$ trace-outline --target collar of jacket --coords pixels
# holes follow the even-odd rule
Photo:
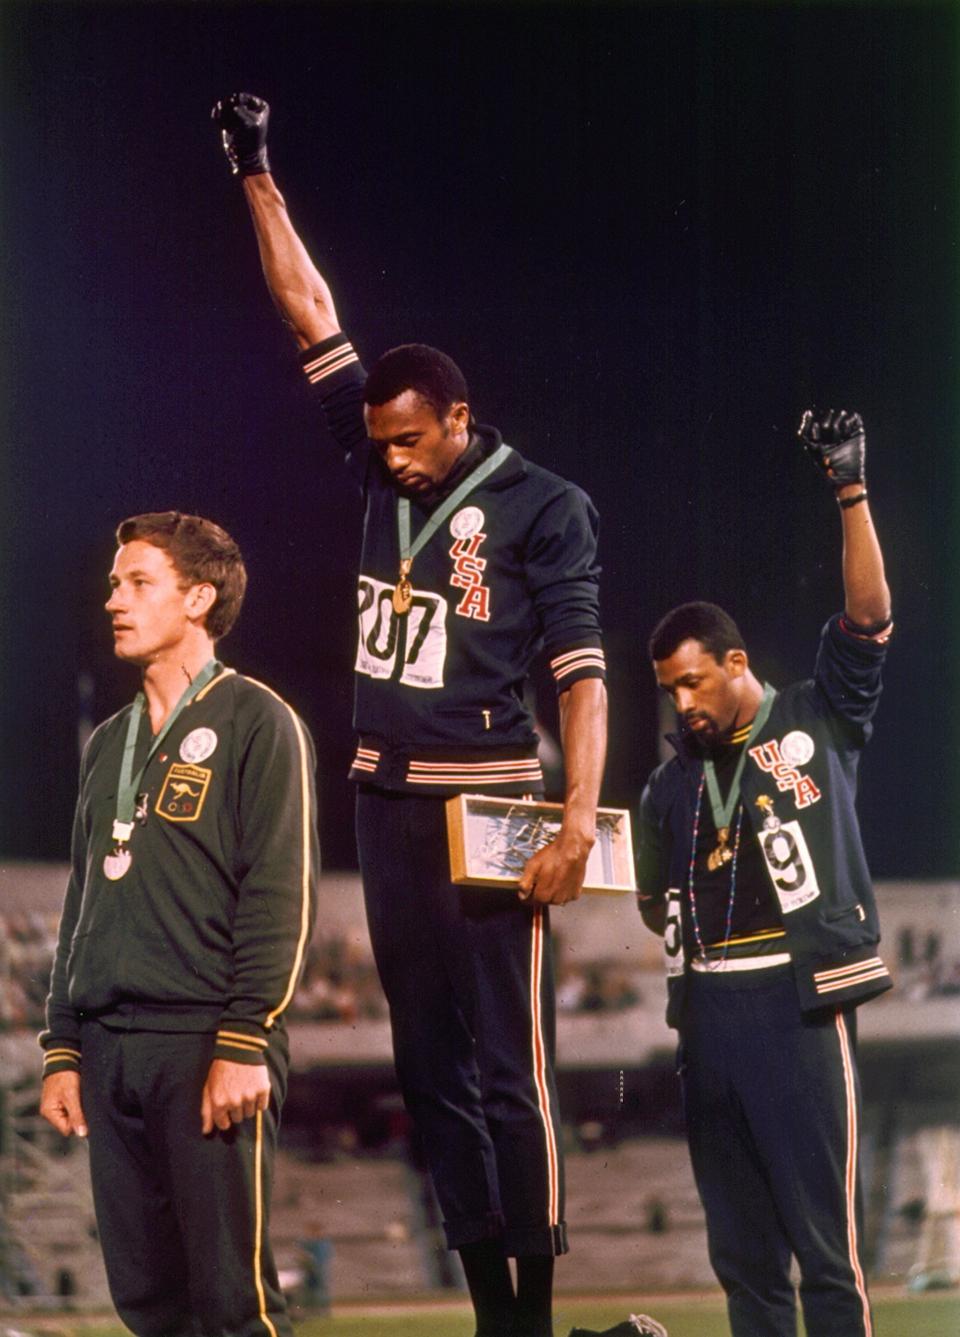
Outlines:
[[[675,750],[677,759],[686,770],[703,762],[706,758],[697,746],[696,742],[691,733],[682,729],[678,731],[665,734],[665,738]],[[776,692],[772,706],[771,713],[760,732],[764,733],[770,728],[770,720],[777,706],[777,699],[781,693]],[[765,688],[767,683],[762,683]]]
[[[475,424],[471,431],[470,443],[444,479],[441,488],[427,500],[419,502],[412,498],[413,504],[424,514],[429,515],[470,473],[499,448],[502,443],[501,434],[496,428],[481,424]],[[526,474],[527,470],[523,460],[514,449],[509,457],[486,479],[480,485],[479,491],[497,491],[513,484]]]

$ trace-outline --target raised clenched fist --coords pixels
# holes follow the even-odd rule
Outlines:
[[[803,414],[798,433],[805,448],[836,490],[850,484],[864,484],[866,447],[864,426],[859,413],[837,412],[831,411],[819,416],[812,409]]]
[[[270,172],[266,143],[269,114],[269,105],[265,100],[253,94],[241,92],[232,94],[216,103],[211,112],[212,119],[220,126],[223,147],[234,175],[247,176]]]

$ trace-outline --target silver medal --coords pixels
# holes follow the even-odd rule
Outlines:
[[[112,881],[120,880],[128,871],[132,863],[132,855],[130,849],[124,846],[111,850],[105,857],[103,863],[103,869],[106,877]]]

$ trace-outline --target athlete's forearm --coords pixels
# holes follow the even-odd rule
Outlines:
[[[849,508],[841,508],[843,531],[843,577],[845,596],[845,611],[852,621],[862,626],[876,625],[889,619],[891,611],[891,598],[885,575],[882,552],[869,508],[869,502],[865,500]],[[840,489],[837,495],[840,499],[856,495],[863,490],[858,484],[851,484]]]
[[[566,783],[562,832],[563,837],[581,842],[587,851],[593,845],[596,835],[596,814],[605,761],[607,730],[607,695],[604,683],[599,678],[588,678],[575,683],[559,697],[560,722]]]
[[[284,199],[269,172],[243,177],[243,187],[252,217],[264,274],[273,301],[300,348],[307,348],[337,332],[339,323],[329,286],[316,268],[290,219]]]

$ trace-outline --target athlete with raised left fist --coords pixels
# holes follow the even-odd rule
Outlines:
[[[801,1303],[807,1332],[822,1337],[869,1337],[872,1331],[863,1260],[863,1223],[858,1154],[860,1099],[855,1056],[855,1007],[892,986],[878,949],[879,922],[854,806],[859,755],[870,736],[891,627],[890,596],[865,486],[865,435],[859,414],[809,411],[799,426],[802,443],[833,488],[842,520],[845,609],[825,625],[812,678],[777,691],[754,676],[740,631],[726,612],[711,603],[686,603],[667,614],[651,635],[650,652],[658,683],[675,704],[679,723],[675,756],[652,773],[641,802],[638,878],[640,909],[648,926],[663,935],[669,990],[668,1021],[680,1031],[679,1063],[691,1160],[706,1214],[711,1262],[727,1295],[733,1337],[796,1337],[796,1297],[790,1277],[791,1257],[799,1263]]]
[[[242,92],[218,102],[213,112],[231,168],[243,185],[270,294],[301,351],[301,364],[332,438],[345,452],[364,505],[355,680],[357,835],[370,936],[390,1010],[397,1071],[405,1101],[421,1136],[443,1215],[448,1246],[461,1254],[481,1337],[550,1337],[553,1258],[567,1250],[561,1141],[554,1074],[554,1001],[547,908],[577,899],[592,843],[606,741],[605,667],[600,633],[595,509],[581,489],[524,459],[472,415],[464,376],[448,355],[420,343],[389,350],[366,373],[338,320],[330,290],[294,229],[269,169],[266,146],[269,107],[262,99]],[[544,792],[533,721],[523,702],[523,684],[542,645],[558,689],[567,789],[559,837],[526,862],[518,895],[450,883],[444,800],[462,791],[515,796]],[[516,1258],[516,1285],[507,1264]]]

